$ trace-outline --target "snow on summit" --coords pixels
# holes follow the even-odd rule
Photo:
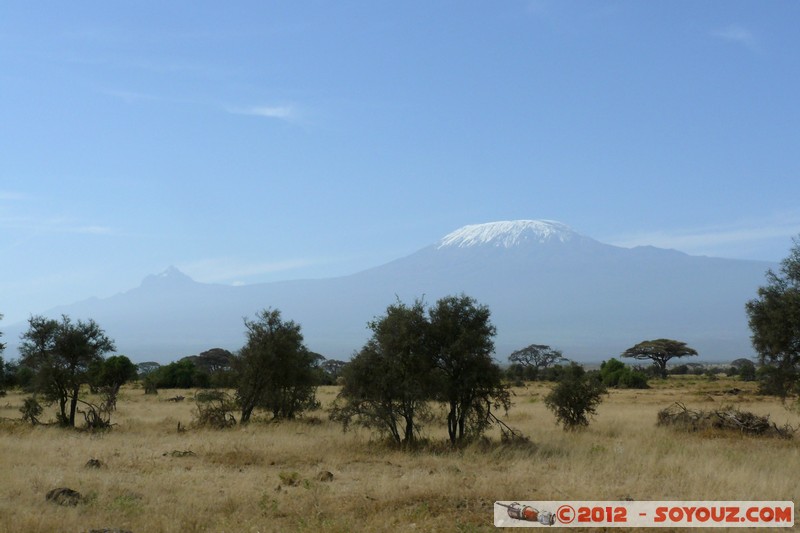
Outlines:
[[[465,226],[447,235],[441,239],[438,248],[449,247],[466,247],[486,245],[505,248],[510,248],[525,243],[537,242],[542,243],[554,241],[566,242],[578,236],[573,230],[561,222],[546,220],[519,220],[515,221],[502,221]]]

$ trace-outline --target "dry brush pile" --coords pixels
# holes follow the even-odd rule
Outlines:
[[[712,430],[739,432],[748,435],[772,437],[778,437],[788,439],[792,438],[796,430],[790,425],[779,426],[769,420],[769,415],[762,416],[730,406],[724,406],[720,409],[705,411],[688,409],[682,402],[677,402],[658,412],[658,426],[668,426],[689,431]]]

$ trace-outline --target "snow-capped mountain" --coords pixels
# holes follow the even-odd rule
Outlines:
[[[443,296],[464,293],[489,306],[496,329],[496,357],[503,361],[511,351],[533,343],[546,344],[562,349],[567,357],[594,362],[617,355],[640,340],[664,337],[680,339],[698,350],[704,359],[729,359],[752,355],[744,306],[764,282],[765,271],[777,266],[771,263],[690,256],[681,252],[650,247],[623,248],[605,244],[575,232],[562,223],[542,220],[521,220],[465,226],[413,254],[349,276],[317,280],[300,280],[239,286],[197,283],[173,267],[160,274],[146,277],[139,287],[106,299],[92,299],[44,313],[56,317],[63,313],[76,318],[93,318],[115,340],[119,351],[136,360],[170,361],[214,347],[236,350],[244,344],[244,319],[267,307],[280,309],[284,317],[300,323],[309,348],[329,358],[347,359],[370,335],[365,325],[398,299],[409,302],[422,296],[428,304]],[[13,353],[12,343],[24,329],[24,324],[6,330],[7,355]]]
[[[491,246],[509,248],[529,243],[544,243],[555,241],[563,243],[578,238],[584,238],[563,223],[547,220],[518,220],[516,221],[503,221],[464,226],[447,235],[440,240],[438,248],[449,247]]]

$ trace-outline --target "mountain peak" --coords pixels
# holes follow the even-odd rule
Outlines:
[[[149,275],[143,280],[142,285],[151,285],[155,284],[162,285],[167,284],[171,285],[193,283],[193,280],[174,266],[170,265],[167,269],[158,274]]]
[[[509,248],[528,243],[569,242],[580,235],[563,223],[549,220],[517,220],[515,221],[501,221],[464,226],[447,235],[440,240],[438,248],[453,247],[492,246],[502,248]]]

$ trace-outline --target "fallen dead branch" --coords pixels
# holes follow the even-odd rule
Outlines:
[[[729,406],[725,406],[720,409],[707,411],[688,409],[683,403],[677,402],[669,407],[659,411],[657,425],[671,427],[688,431],[710,430],[735,431],[749,435],[786,438],[792,438],[796,430],[790,425],[779,426],[769,420],[769,416],[761,416]]]

